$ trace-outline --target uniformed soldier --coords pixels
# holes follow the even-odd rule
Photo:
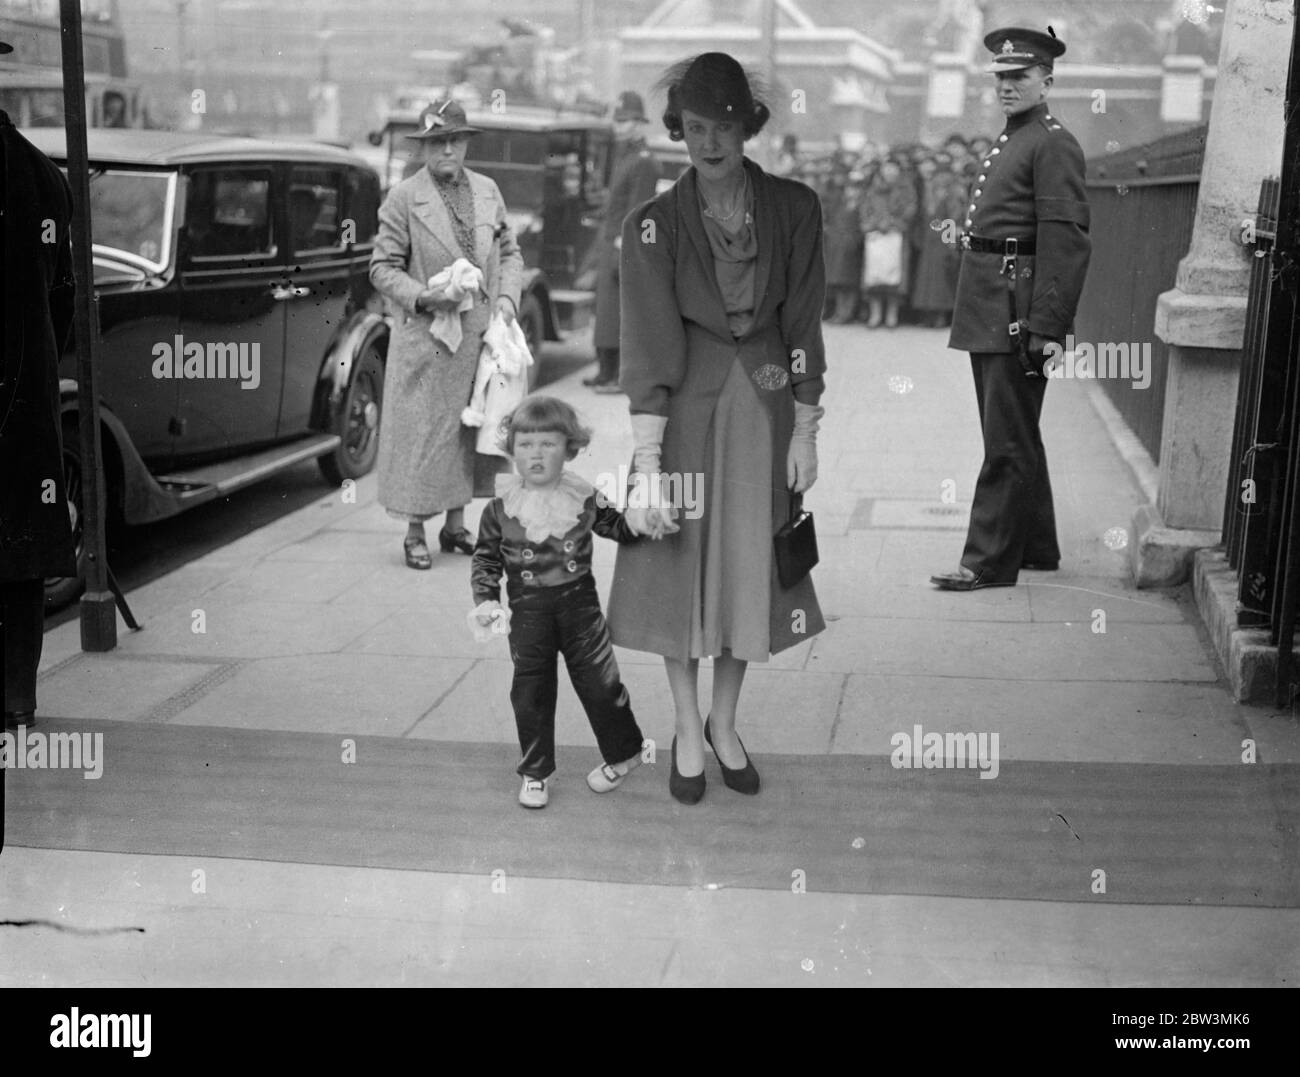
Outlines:
[[[644,126],[648,121],[640,94],[628,91],[622,93],[613,117],[615,138],[619,148],[612,173],[608,197],[597,242],[598,254],[596,313],[594,339],[599,365],[597,374],[583,382],[599,393],[619,393],[619,269],[622,223],[627,213],[655,196],[660,173],[660,166],[645,145]]]
[[[1022,28],[995,30],[983,39],[995,58],[986,70],[994,74],[1007,126],[978,162],[964,221],[963,250],[949,347],[970,352],[985,449],[973,500],[967,540],[958,571],[930,577],[939,588],[960,591],[1016,584],[1019,570],[1056,570],[1059,560],[1052,496],[1039,422],[1046,381],[1043,375],[1044,352],[1050,342],[1062,344],[1070,331],[1090,256],[1089,213],[1084,187],[1085,159],[1077,140],[1049,113],[1046,98],[1053,81],[1053,62],[1066,48],[1055,35]]]

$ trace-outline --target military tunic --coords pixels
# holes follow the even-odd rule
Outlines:
[[[1026,377],[1016,357],[1002,253],[963,250],[949,347],[970,351],[985,452],[974,495],[967,539],[961,562],[985,583],[1014,583],[1024,565],[1054,567],[1060,558],[1049,475],[1038,423],[1047,379]],[[970,236],[996,240],[1016,239],[1035,243],[1035,255],[1019,255],[1016,267],[1016,319],[1027,322],[1029,332],[1062,343],[1070,331],[1090,258],[1089,213],[1084,186],[1085,161],[1077,140],[1041,104],[1012,117],[979,165],[966,208],[964,231]]]
[[[1025,112],[1011,118],[980,164],[971,189],[963,230],[971,235],[998,240],[1011,238],[1036,241],[1036,255],[1019,257],[1017,288],[1017,316],[1028,321],[1030,332],[1062,342],[1071,329],[1090,256],[1089,213],[1084,184],[1085,159],[1077,140],[1051,115],[1045,102]],[[1000,272],[1003,258],[999,253],[962,251],[956,305],[948,347],[975,353],[1012,352],[1006,281]]]

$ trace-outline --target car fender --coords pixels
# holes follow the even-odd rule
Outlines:
[[[322,362],[313,399],[311,427],[322,431],[331,430],[333,421],[343,404],[354,373],[357,359],[370,344],[379,344],[380,351],[386,356],[391,327],[390,319],[373,311],[361,310],[353,314],[341,328]]]
[[[529,296],[537,297],[543,316],[543,327],[544,339],[551,341],[559,340],[558,328],[552,305],[549,282],[542,270],[537,268],[526,268],[523,273],[521,283],[521,301]]]
[[[130,525],[147,523],[175,514],[174,501],[158,484],[142,460],[123,424],[101,399],[99,408],[101,443],[104,471],[110,494],[119,499],[123,522]],[[60,378],[60,421],[73,417],[79,421],[80,404],[78,383],[74,379]]]

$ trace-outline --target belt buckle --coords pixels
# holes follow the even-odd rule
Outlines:
[[[1004,240],[1004,253],[1000,273],[1003,275],[1014,275],[1015,271],[1016,261],[1018,256],[1017,241],[1015,238]]]
[[[969,233],[963,232],[960,238],[960,249],[969,251],[971,248],[971,237]]]

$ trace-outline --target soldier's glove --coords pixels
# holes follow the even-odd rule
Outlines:
[[[636,533],[657,539],[680,530],[676,522],[676,511],[671,502],[671,493],[667,488],[661,470],[661,449],[668,418],[647,413],[633,413],[631,417],[634,447],[633,456],[633,473],[625,517],[629,525]]]
[[[817,479],[818,464],[816,446],[816,435],[825,410],[821,406],[804,404],[795,400],[795,422],[787,457],[787,485],[795,493],[802,493],[810,489]]]

